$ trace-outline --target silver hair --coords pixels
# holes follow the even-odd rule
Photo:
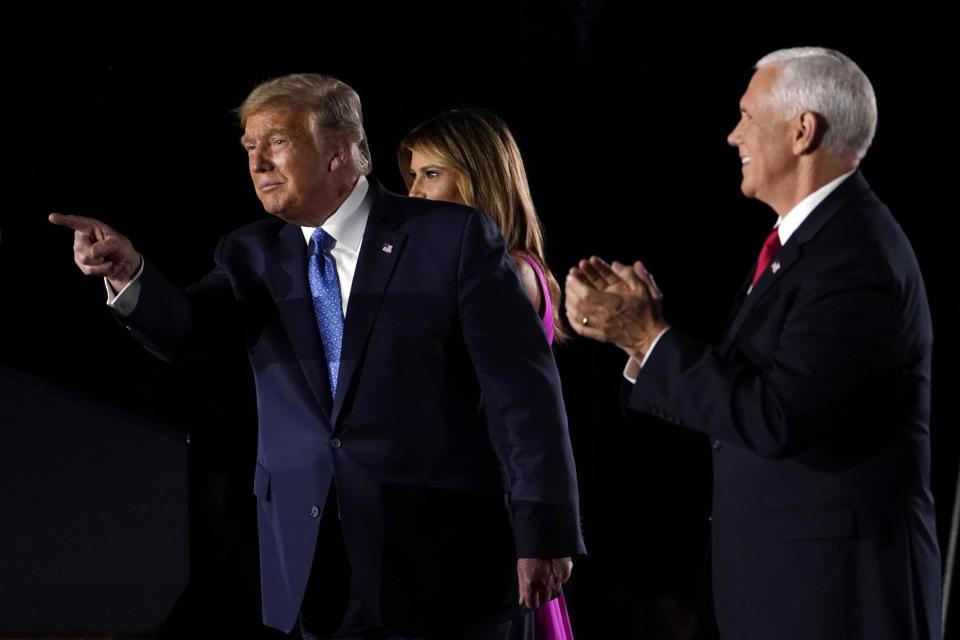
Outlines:
[[[756,69],[777,64],[781,70],[770,93],[770,105],[789,119],[804,111],[810,111],[820,115],[827,124],[822,143],[830,152],[845,155],[854,153],[859,160],[865,155],[873,139],[877,124],[877,110],[875,94],[870,81],[856,63],[838,51],[817,47],[801,47],[778,50],[765,56],[754,65]]]

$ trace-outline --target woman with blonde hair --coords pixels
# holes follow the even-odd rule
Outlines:
[[[446,111],[420,124],[403,138],[398,147],[398,163],[410,196],[455,202],[478,208],[490,215],[499,227],[524,287],[543,324],[548,343],[565,340],[568,336],[561,322],[559,306],[560,286],[546,263],[542,228],[533,204],[521,155],[513,136],[503,120],[491,112],[481,109],[469,108]],[[526,617],[514,637],[523,637],[529,640],[572,640],[573,636],[564,598],[562,592]]]
[[[398,148],[398,162],[410,196],[456,202],[481,209],[497,223],[526,290],[541,318],[549,341],[564,341],[568,336],[561,322],[559,306],[560,288],[546,262],[541,224],[533,204],[520,151],[511,133],[501,118],[486,110],[470,108],[446,111],[420,124],[404,137]]]

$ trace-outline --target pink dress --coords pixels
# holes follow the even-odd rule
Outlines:
[[[557,596],[537,609],[533,613],[534,640],[573,640],[573,635],[564,596],[562,590]],[[537,275],[544,302],[544,310],[541,318],[547,338],[548,343],[552,345],[554,334],[553,311],[553,302],[550,297],[550,292],[545,274],[540,266],[532,256],[517,252],[516,255],[524,259],[533,269]]]

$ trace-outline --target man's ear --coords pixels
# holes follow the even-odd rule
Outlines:
[[[352,159],[352,157],[349,144],[345,143],[337,146],[329,162],[329,168],[331,172],[339,170],[349,165]]]
[[[793,151],[795,155],[804,155],[812,152],[819,148],[824,134],[826,130],[826,122],[819,116],[812,112],[804,111],[795,118],[795,127],[793,139]]]

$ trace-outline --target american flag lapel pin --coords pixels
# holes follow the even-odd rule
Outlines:
[[[771,270],[773,274],[775,274],[779,271],[781,267],[781,263],[778,261],[774,261],[771,265]]]
[[[382,246],[382,252],[383,252],[387,254],[391,254],[393,250],[393,245],[388,243],[384,243]]]

